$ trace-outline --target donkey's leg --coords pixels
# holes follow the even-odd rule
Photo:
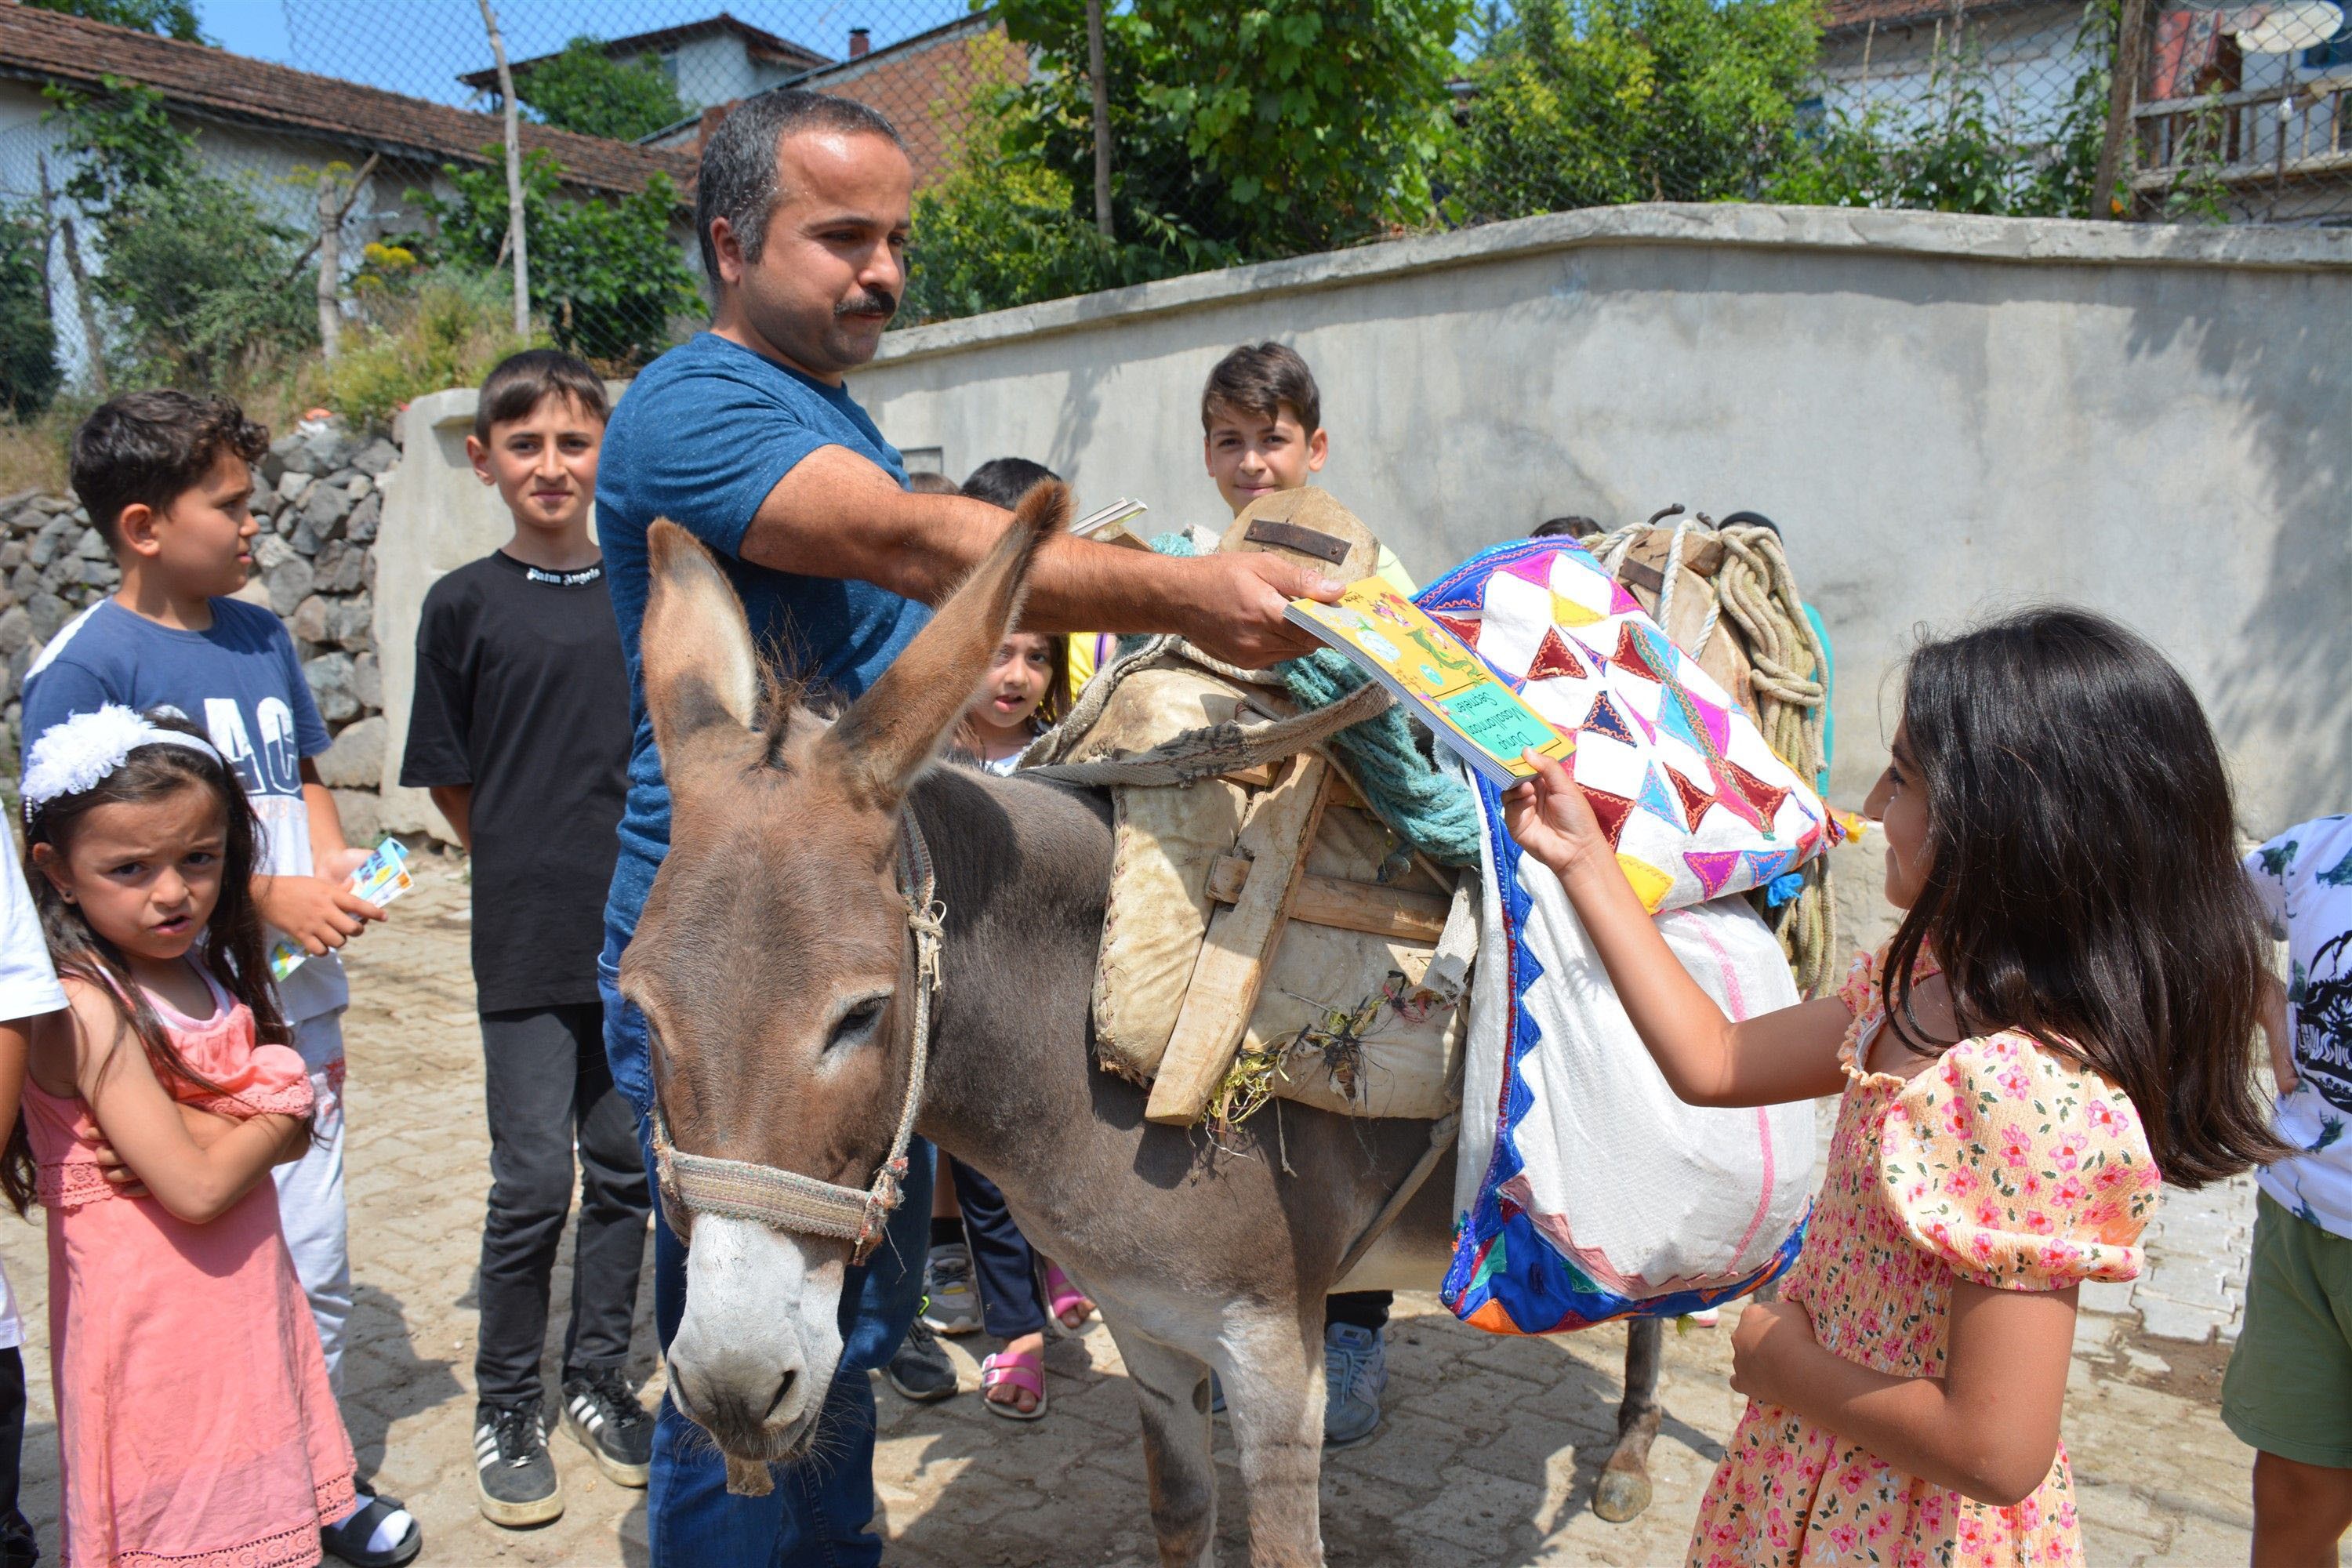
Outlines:
[[[1309,1322],[1287,1314],[1227,1320],[1225,1344],[1233,1364],[1224,1373],[1227,1407],[1246,1494],[1253,1568],[1319,1568],[1324,1562],[1319,1523],[1319,1478],[1323,1432],[1322,1297],[1312,1300]]]
[[[1596,1516],[1612,1522],[1626,1522],[1646,1510],[1652,1500],[1652,1485],[1647,1468],[1648,1455],[1661,1425],[1662,1410],[1656,1395],[1664,1336],[1662,1320],[1645,1317],[1630,1322],[1617,1441],[1599,1479],[1592,1506]]]
[[[1212,1568],[1215,1554],[1215,1473],[1212,1452],[1210,1368],[1198,1358],[1122,1326],[1118,1318],[1106,1311],[1105,1318],[1139,1397],[1151,1517],[1163,1568]]]

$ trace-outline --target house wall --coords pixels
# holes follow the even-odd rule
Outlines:
[[[2235,763],[2250,831],[2345,806],[2352,729],[2340,671],[2352,665],[2352,555],[2342,547],[2352,478],[2339,453],[2352,406],[2352,234],[2180,228],[1728,205],[1661,205],[1570,213],[1187,279],[895,333],[849,387],[901,447],[939,447],[951,476],[1006,453],[1039,458],[1075,482],[1083,506],[1127,494],[1150,501],[1152,530],[1225,521],[1202,461],[1196,401],[1207,370],[1230,345],[1273,336],[1297,345],[1318,374],[1332,453],[1321,479],[1425,578],[1485,546],[1569,511],[1621,525],[1675,500],[1716,515],[1753,508],[1780,522],[1800,582],[1828,621],[1837,657],[1835,797],[1854,805],[1884,763],[1891,679],[1921,626],[1942,629],[2030,599],[2077,600],[2125,619],[2177,659],[2210,707]]]
[[[1965,85],[1983,92],[1985,116],[1993,129],[2027,143],[2052,139],[2061,128],[2083,75],[2105,67],[2105,49],[2086,42],[2084,10],[2066,0],[1969,16],[1956,34],[1948,16],[1839,31],[1824,39],[1820,52],[1821,109],[1833,121],[1854,122],[1874,111],[1883,138],[1940,124],[1957,104],[1956,89]],[[2227,187],[2211,193],[2221,216],[2231,223],[2337,223],[2352,212],[2352,173],[2302,174],[2283,182],[2269,176],[2284,145],[2288,159],[2325,154],[2343,142],[2336,97],[2304,94],[2281,111],[2268,104],[2241,117],[2237,142],[2226,153],[2233,168]],[[2341,74],[2341,66],[2307,63],[2302,48],[2283,53],[2243,56],[2239,81],[2245,91],[2261,91]]]
[[[804,69],[755,60],[740,37],[723,32],[688,41],[661,57],[682,100],[691,110],[727,102],[780,85]]]
[[[806,86],[866,103],[889,117],[907,144],[919,190],[950,170],[971,122],[975,94],[1001,84],[1025,82],[1030,68],[1026,50],[1011,40],[1000,25],[973,25],[919,48],[892,49],[871,58],[835,67],[807,79]]]
[[[2096,52],[2082,47],[2083,9],[2063,1],[1971,17],[1958,34],[1929,20],[1921,24],[1843,33],[1824,40],[1821,58],[1823,109],[1854,121],[1874,109],[1895,129],[1927,120],[1947,104],[1956,61],[1979,77],[1994,122],[2020,138],[2045,138],[2061,123],[2080,75],[2100,62]]]
[[[197,153],[205,168],[242,186],[268,218],[309,236],[317,223],[314,188],[297,182],[298,171],[316,171],[334,163],[358,166],[367,154],[322,139],[281,135],[209,121],[175,117],[176,124],[197,136]],[[74,173],[75,156],[62,148],[61,128],[48,116],[52,107],[34,84],[0,79],[0,203],[38,206],[41,163],[46,159],[53,193]],[[412,188],[450,195],[448,182],[430,164],[405,161],[382,163],[364,184],[343,227],[342,266],[347,274],[359,267],[362,245],[420,225],[424,214],[405,198]],[[86,383],[89,360],[62,237],[51,240],[50,280],[60,363],[70,381]],[[92,276],[103,272],[103,258],[87,224],[79,225],[83,263]]]

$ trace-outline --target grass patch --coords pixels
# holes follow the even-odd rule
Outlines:
[[[60,495],[68,492],[68,448],[71,435],[81,411],[54,408],[32,420],[21,423],[12,418],[0,418],[0,496],[14,495],[30,489]]]
[[[478,385],[499,361],[524,348],[550,346],[551,340],[540,330],[519,341],[512,329],[510,285],[499,275],[469,275],[441,268],[421,277],[373,289],[366,294],[366,320],[348,326],[338,355],[333,361],[307,361],[291,383],[300,404],[321,405],[340,414],[354,430],[387,430],[395,413],[419,395],[453,387]]]

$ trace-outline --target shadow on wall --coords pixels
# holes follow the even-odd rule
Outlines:
[[[2189,344],[2205,374],[2241,390],[2240,432],[2264,461],[2248,468],[2247,481],[2261,486],[2257,510],[2278,520],[2268,542],[2214,530],[2206,546],[2217,557],[2249,550],[2265,553],[2260,595],[2245,611],[2241,632],[2210,677],[2210,688],[2229,693],[2214,712],[2217,728],[2245,774],[2254,759],[2278,748],[2291,748],[2302,764],[2263,798],[2240,798],[2241,831],[2261,840],[2309,816],[2352,810],[2352,702],[2347,700],[2352,647],[2352,322],[2340,310],[2330,318],[2316,304],[2308,311],[2206,314],[2144,310],[2134,323],[2133,349],[2153,355]],[[2302,288],[2342,289],[2340,281],[2305,276]]]
[[[960,463],[1028,443],[1057,468],[1184,513],[1207,496],[1188,430],[1202,374],[1231,343],[1273,336],[1296,344],[1320,380],[1333,456],[1321,479],[1423,578],[1561,512],[1629,523],[1676,500],[1716,515],[1752,508],[1781,524],[1804,595],[1827,617],[1839,664],[1836,799],[1855,804],[1879,767],[1894,714],[1888,682],[1923,626],[1941,633],[2034,600],[2076,601],[2120,616],[2169,651],[2205,699],[2244,781],[2249,828],[2347,804],[2320,794],[2352,763],[2352,706],[2336,701],[2334,675],[2352,661],[2352,556],[2339,542],[2352,516],[2348,273],[2301,232],[2234,230],[2223,237],[2003,219],[1728,207],[1612,209],[1367,250],[1296,289],[1322,261],[1234,279],[1225,293],[1195,278],[1178,309],[1146,290],[1073,321],[877,362],[865,383],[883,426],[900,440],[946,439]],[[1533,235],[1549,225],[1562,243],[1476,251],[1496,234]]]

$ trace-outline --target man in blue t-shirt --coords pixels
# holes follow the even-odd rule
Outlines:
[[[632,685],[634,731],[628,790],[599,967],[614,1081],[644,1117],[653,1100],[645,1021],[617,993],[618,966],[668,842],[669,801],[643,698],[638,641],[647,593],[646,531],[661,516],[685,526],[719,556],[744,604],[753,638],[845,699],[861,695],[926,622],[928,608],[986,553],[1009,521],[1003,510],[967,498],[908,493],[901,458],[844,387],[845,373],[872,359],[903,289],[913,173],[889,121],[860,103],[803,91],[776,91],[743,101],[706,144],[698,182],[697,236],[717,303],[711,330],[655,361],[622,398],[607,428],[597,490],[598,529]],[[664,1398],[658,1410],[648,1510],[654,1562],[792,1565],[877,1563],[881,1544],[870,1531],[875,1408],[866,1372],[886,1362],[916,1310],[929,1213],[929,1150],[919,1143],[887,1240],[843,1282],[843,1360],[822,1416],[827,1442],[822,1462],[783,1468],[769,1497],[730,1496],[719,1454]],[[1178,632],[1228,662],[1260,668],[1317,646],[1283,618],[1291,597],[1337,598],[1338,585],[1268,552],[1174,560],[1063,537],[1046,541],[1029,581],[1024,624],[1035,631]],[[667,1351],[685,1307],[684,1247],[656,1210],[656,1334]]]

